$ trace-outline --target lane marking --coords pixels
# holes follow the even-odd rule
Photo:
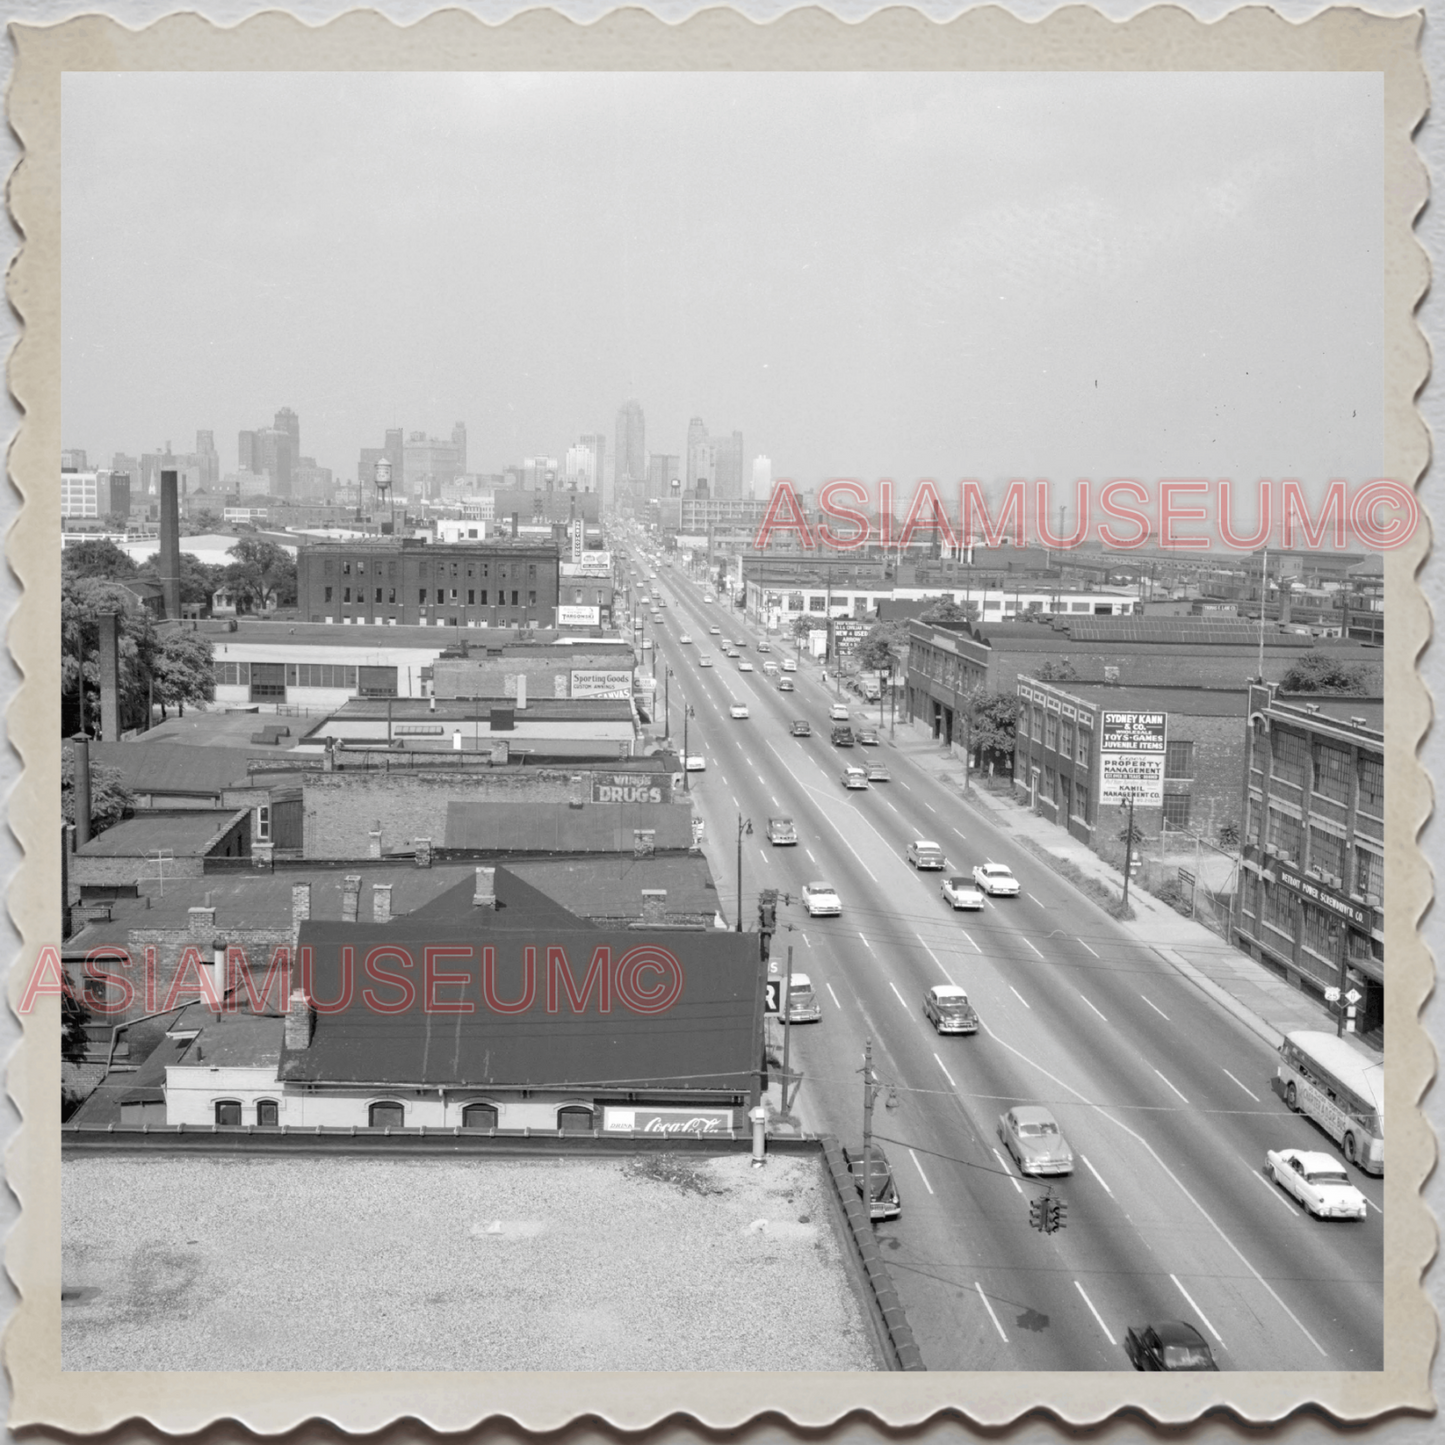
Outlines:
[[[1108,1022],[1107,1018],[1102,1013],[1086,996],[1079,994],[1079,996],[1104,1022]]]
[[[910,791],[912,791],[911,787],[906,782],[899,778],[900,787],[901,786]]]
[[[882,802],[897,814],[901,815],[895,805],[892,804],[888,799],[884,798]]]
[[[832,997],[836,1006],[841,1009],[841,1004],[830,983],[825,980],[825,986]]]
[[[1290,1213],[1292,1217],[1297,1216],[1299,1211],[1295,1205],[1290,1203],[1277,1183],[1254,1169],[1249,1169],[1250,1174],[1260,1181],[1276,1201]]]
[[[1044,956],[1038,948],[1026,937],[1021,940],[1026,943],[1036,954],[1041,960]]]
[[[1008,1343],[1008,1337],[1004,1332],[987,1297],[983,1291],[979,1282],[975,1281],[975,1288],[997,1331],[1004,1343]]]
[[[1029,891],[1027,895],[1037,906],[1044,907],[1046,906]]]
[[[1096,1179],[1111,1197],[1113,1197],[1113,1192],[1107,1183],[1088,1159],[1082,1153],[1078,1156],[1084,1162]]]
[[[1170,1277],[1186,1300],[1203,1321],[1220,1344],[1224,1344],[1222,1338],[1211,1322],[1185,1289],[1176,1276],[1171,1273]]]
[[[977,953],[982,954],[983,950],[966,930],[960,927],[958,931],[967,941],[970,945]]]
[[[920,936],[917,935],[920,944],[943,973],[950,983],[954,982],[946,967],[930,947]]]
[[[872,951],[872,945],[864,934],[860,931],[858,931],[858,936],[867,948]]]
[[[894,983],[890,979],[889,985],[902,1006],[907,1010],[909,1007]]]
[[[910,1147],[909,1152],[928,1191],[933,1196],[935,1193],[924,1172],[914,1150]]]
[[[1076,1280],[1074,1284],[1107,1338],[1111,1344],[1117,1343],[1080,1283]]]
[[[1097,958],[1101,956],[1081,938],[1076,940],[1084,948]]]
[[[1024,1191],[1018,1179],[1015,1178],[998,1149],[995,1146],[992,1150],[1002,1169],[1018,1193],[1022,1195]]]
[[[925,799],[924,806],[928,808],[932,812],[936,814],[937,810],[929,803]]]
[[[1256,1102],[1260,1101],[1259,1097],[1250,1090],[1235,1076],[1228,1069],[1221,1066],[1224,1073]]]
[[[1157,1013],[1168,1021],[1168,1016],[1145,996],[1141,994],[1139,996]]]
[[[816,865],[816,860],[810,849],[805,846],[804,851],[806,852],[812,862]]]
[[[1186,1104],[1189,1102],[1179,1089],[1175,1086],[1157,1068],[1153,1070],[1159,1078]]]
[[[1024,1006],[1031,1011],[1031,1007],[1023,997],[1012,985],[1009,985],[1010,989]]]
[[[944,1073],[951,1087],[956,1087],[956,1083],[936,1052],[933,1055],[940,1068]]]
[[[1001,1038],[984,1022],[980,1026],[995,1041],[1025,1062],[1031,1064],[1052,1081],[1075,1096],[1081,1103],[1096,1109],[1099,1116],[1114,1124],[1130,1136],[1149,1153],[1159,1167],[1213,1229],[1255,1279],[1321,1354],[1328,1359],[1328,1352],[1313,1336],[1275,1290],[1243,1254],[1218,1223],[1142,1135],[1101,1107],[1093,1104],[1079,1091]]]
[[[770,794],[770,797],[774,806],[777,807],[781,806],[778,801],[775,795]]]

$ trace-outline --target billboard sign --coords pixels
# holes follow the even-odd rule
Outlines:
[[[650,773],[591,774],[591,802],[596,803],[642,803],[667,804],[672,802],[674,774],[666,773]]]
[[[571,560],[573,565],[580,565],[583,554],[584,533],[585,525],[582,517],[573,517],[570,526]]]
[[[655,1134],[730,1134],[733,1129],[733,1111],[727,1109],[625,1108],[603,1106],[603,1132],[625,1132]]]
[[[1100,800],[1102,804],[1122,805],[1132,801],[1137,806],[1162,806],[1166,748],[1167,714],[1160,712],[1122,712],[1104,711],[1100,719]]]
[[[556,610],[556,618],[558,627],[577,626],[600,626],[600,608],[596,606],[559,605]]]
[[[630,699],[632,692],[633,673],[628,669],[572,670],[570,676],[570,696],[575,699],[579,698]]]

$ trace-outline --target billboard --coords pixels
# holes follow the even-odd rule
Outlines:
[[[556,618],[558,627],[575,626],[596,626],[600,624],[600,610],[599,606],[559,605],[556,609]]]
[[[612,774],[596,773],[591,774],[591,802],[596,803],[641,803],[668,804],[673,801],[674,774],[649,772]]]
[[[727,1109],[625,1108],[603,1106],[603,1132],[633,1132],[663,1134],[731,1134],[733,1127],[733,1112]]]
[[[630,669],[597,669],[593,670],[572,670],[570,676],[570,697],[575,698],[602,698],[627,700],[631,698],[633,674]]]
[[[1117,805],[1126,804],[1131,800],[1138,806],[1162,806],[1166,748],[1167,714],[1160,712],[1124,712],[1104,711],[1100,718],[1100,803]]]

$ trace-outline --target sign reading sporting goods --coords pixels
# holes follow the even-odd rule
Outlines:
[[[1105,712],[1101,716],[1100,739],[1100,802],[1104,804],[1126,804],[1132,799],[1136,806],[1162,806],[1166,748],[1167,714],[1160,712]]]
[[[631,699],[633,674],[628,669],[604,670],[572,670],[570,676],[571,698],[581,698]]]

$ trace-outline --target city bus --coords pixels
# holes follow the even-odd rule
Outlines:
[[[1345,1038],[1323,1032],[1299,1031],[1288,1034],[1280,1046],[1278,1076],[1284,1087],[1285,1100],[1291,1109],[1305,1113],[1339,1144],[1347,1161],[1372,1174],[1383,1175],[1384,1067]]]

